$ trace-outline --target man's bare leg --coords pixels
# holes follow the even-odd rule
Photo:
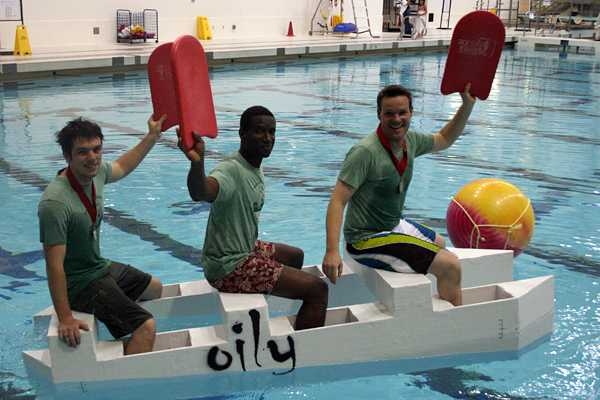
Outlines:
[[[430,267],[428,272],[433,274],[437,279],[437,287],[440,298],[449,302],[456,306],[462,305],[461,278],[461,266],[457,256],[445,249],[441,249],[435,257]]]
[[[162,293],[162,283],[157,278],[153,277],[151,281],[138,300],[149,300],[153,299],[160,298]]]
[[[131,338],[125,345],[124,353],[126,355],[142,353],[152,351],[154,345],[156,330],[155,322],[154,319],[148,319],[134,331]]]
[[[302,249],[296,247],[281,243],[274,243],[275,247],[275,254],[274,256],[275,260],[284,265],[298,269],[302,268],[304,260],[304,253]]]
[[[310,274],[291,267],[284,266],[282,272],[271,293],[272,295],[293,299],[298,299],[304,301],[296,317],[295,329],[299,330],[319,327],[324,325],[328,299],[328,285],[320,278]]]

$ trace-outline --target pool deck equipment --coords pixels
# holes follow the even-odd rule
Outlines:
[[[386,373],[411,372],[475,362],[514,358],[549,338],[553,330],[554,302],[554,281],[552,275],[513,281],[513,252],[502,250],[450,249],[460,258],[463,269],[463,306],[455,306],[437,296],[434,281],[425,275],[397,273],[367,268],[345,256],[344,271],[337,284],[330,286],[330,301],[325,326],[301,331],[293,329],[298,302],[260,294],[237,294],[219,293],[204,280],[166,285],[161,298],[141,304],[158,318],[192,316],[221,317],[218,324],[158,333],[153,352],[124,356],[121,340],[99,340],[97,323],[92,315],[76,312],[76,317],[88,323],[90,331],[81,331],[81,345],[73,350],[58,338],[56,317],[51,306],[34,316],[34,327],[48,326],[48,348],[23,352],[25,366],[39,393],[50,391],[56,395],[81,393],[111,395],[107,387],[125,389],[132,383],[150,385],[169,394],[212,396],[281,385],[317,382]],[[306,266],[305,271],[323,277],[319,266]],[[174,385],[163,384],[165,379],[176,380]],[[180,384],[185,379],[193,385]]]

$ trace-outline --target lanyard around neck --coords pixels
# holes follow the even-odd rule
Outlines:
[[[70,168],[67,168],[66,173],[69,182],[71,186],[75,191],[80,199],[82,203],[85,207],[91,219],[93,225],[95,223],[97,218],[96,197],[95,187],[92,179],[91,190],[92,200],[90,200],[85,193],[82,186],[76,178]]]
[[[404,140],[402,144],[403,158],[400,160],[396,157],[392,150],[391,144],[387,138],[384,134],[380,123],[376,132],[381,144],[385,148],[389,155],[394,165],[400,176],[402,176],[406,169],[408,161],[408,156],[407,152],[406,141]]]

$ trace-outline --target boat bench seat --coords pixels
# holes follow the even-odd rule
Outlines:
[[[223,313],[247,312],[253,309],[258,309],[267,307],[266,297],[262,294],[231,293],[218,292],[218,297],[220,301]]]
[[[430,279],[423,275],[415,273],[401,273],[388,271],[367,267],[355,261],[350,256],[344,258],[345,262],[352,271],[363,280],[365,284],[377,299],[388,308],[389,312],[396,314],[404,311],[408,308],[422,307],[432,310],[432,287]]]
[[[344,262],[365,284],[376,298],[389,308],[390,312],[397,313],[408,309],[412,309],[421,307],[428,310],[443,310],[448,308],[449,304],[435,296],[437,289],[434,277],[413,273],[399,273],[366,267],[355,260],[346,252],[344,256]],[[512,280],[512,267],[513,255],[511,251],[505,250],[490,250],[449,248],[460,260],[463,273],[462,288],[508,281]]]
[[[242,323],[241,328],[248,331],[255,324],[259,324],[259,327],[262,332],[270,332],[268,305],[265,296],[262,294],[231,293],[217,292],[218,301],[220,304],[220,309],[224,326],[226,327],[226,333],[229,337],[236,336],[235,332],[227,328]]]
[[[171,316],[180,316],[184,315],[195,316],[212,314],[216,308],[216,290],[205,280],[192,281],[163,285],[161,297],[152,300],[140,301],[139,304],[156,318],[167,318]],[[50,322],[50,318],[55,314],[54,306],[50,306],[33,315],[34,329],[39,330],[45,330]]]
[[[52,368],[59,370],[66,376],[77,376],[81,370],[91,369],[96,362],[100,360],[115,358],[123,356],[123,342],[119,340],[109,341],[99,341],[97,337],[97,323],[95,317],[91,314],[79,312],[73,312],[74,317],[88,324],[89,331],[80,330],[80,343],[75,350],[60,339],[58,332],[58,318],[55,314],[51,314],[47,335],[49,351],[53,356],[51,360],[52,364]]]

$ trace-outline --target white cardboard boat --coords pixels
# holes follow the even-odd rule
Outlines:
[[[552,276],[512,281],[512,252],[497,250],[451,249],[460,257],[463,269],[463,306],[455,307],[437,297],[434,283],[425,275],[395,273],[367,268],[347,258],[342,276],[336,285],[330,285],[330,300],[325,327],[299,331],[293,329],[295,313],[300,303],[270,296],[218,293],[203,280],[164,286],[163,297],[142,304],[158,318],[204,315],[218,324],[158,333],[153,352],[124,356],[122,341],[99,340],[96,322],[91,314],[76,313],[76,317],[85,320],[91,328],[89,332],[82,331],[80,347],[74,349],[67,346],[57,337],[57,319],[51,307],[34,316],[34,326],[48,326],[48,349],[23,351],[25,366],[32,381],[36,382],[39,397],[79,398],[86,394],[94,398],[115,398],[127,390],[127,398],[148,398],[148,390],[156,398],[205,397],[290,384],[301,384],[379,374],[410,372],[489,360],[512,359],[547,339],[553,330],[554,289]],[[318,266],[311,266],[306,271],[323,276]]]

